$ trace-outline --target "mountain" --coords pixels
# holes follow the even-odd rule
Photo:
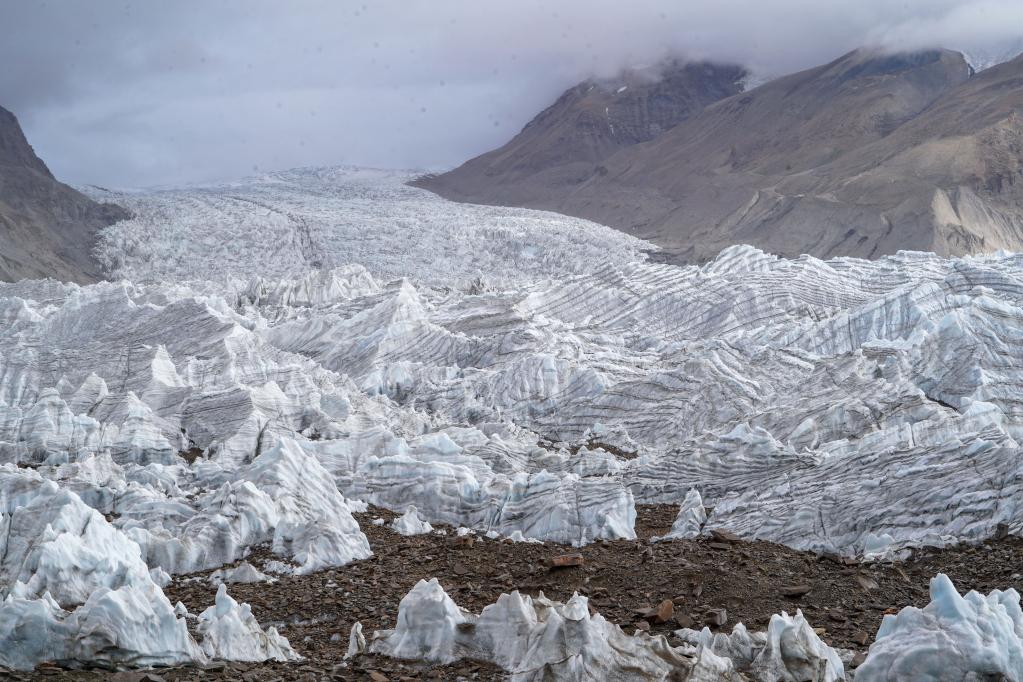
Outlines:
[[[130,215],[117,205],[96,203],[70,187],[58,182],[27,141],[15,116],[0,106],[0,281],[14,281],[19,279],[51,277],[67,281],[88,282],[100,279],[100,267],[91,254],[97,230]]]
[[[589,177],[571,187],[532,188],[528,200],[518,202],[519,190],[482,182],[460,183],[465,169],[478,160],[422,184],[450,198],[487,203],[506,203],[549,209],[602,222],[661,245],[665,260],[701,263],[731,244],[748,243],[781,255],[854,256],[871,258],[903,249],[928,250],[947,255],[1023,247],[1023,185],[1020,181],[1023,92],[1023,59],[1019,58],[975,74],[961,54],[943,49],[900,54],[858,49],[828,64],[793,74],[720,100],[654,138],[616,151],[590,170]]]
[[[747,72],[739,66],[707,63],[689,63],[672,60],[654,67],[631,69],[612,79],[591,79],[579,84],[562,94],[557,101],[538,115],[514,138],[502,147],[471,160],[456,170],[441,176],[425,176],[414,183],[452,199],[481,203],[531,206],[547,204],[551,196],[569,191],[602,170],[599,162],[621,150],[653,139],[717,101],[740,92]]]

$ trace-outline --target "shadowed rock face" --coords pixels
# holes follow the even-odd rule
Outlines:
[[[1023,117],[1023,57],[974,75],[962,55],[945,49],[894,55],[859,49],[832,62],[722,99],[649,140],[621,148],[590,167],[588,177],[569,186],[504,175],[490,176],[478,170],[484,155],[447,174],[422,180],[421,185],[453,199],[544,208],[592,219],[653,241],[665,249],[663,258],[681,262],[703,262],[731,244],[748,243],[781,255],[854,256],[873,258],[902,249],[930,250],[951,256],[1002,248],[1023,249]]]
[[[14,115],[0,106],[0,280],[13,281],[24,278],[39,278],[48,277],[81,283],[95,281],[100,278],[100,267],[91,254],[96,232],[104,226],[128,217],[128,213],[117,205],[96,203],[70,187],[57,181],[29,145]]]
[[[421,178],[416,184],[453,199],[473,202],[546,207],[551,199],[573,189],[596,175],[607,171],[600,163],[622,149],[654,139],[679,123],[702,111],[707,105],[739,92],[746,73],[741,67],[706,63],[682,63],[673,61],[652,68],[628,71],[613,79],[585,81],[563,93],[556,102],[538,115],[513,139],[502,147],[472,160],[446,175]]]

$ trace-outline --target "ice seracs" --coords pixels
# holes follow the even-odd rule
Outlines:
[[[35,599],[17,598],[10,594],[0,605],[0,666],[29,671],[43,661],[53,661],[73,667],[96,666],[112,669],[133,667],[164,666],[206,662],[206,657],[190,636],[184,619],[178,616],[163,594],[135,587],[123,587],[115,591],[101,586],[93,592],[85,603],[70,611],[63,609],[46,593]]]
[[[712,633],[708,628],[698,631],[687,629],[676,631],[678,637],[699,651],[708,651],[731,662],[735,669],[755,680],[812,680],[816,682],[833,682],[846,679],[840,652],[823,643],[798,609],[793,617],[784,612],[772,615],[766,632],[749,632],[742,623],[737,624],[730,633]]]
[[[287,439],[322,465],[346,498],[403,512],[411,503],[423,520],[566,544],[630,537],[635,503],[680,504],[693,488],[712,512],[704,524],[802,549],[877,558],[899,556],[909,548],[988,538],[1001,523],[1018,533],[1023,521],[1012,503],[1022,427],[1014,406],[1023,376],[1011,359],[1023,322],[1023,259],[1009,253],[950,260],[908,252],[875,261],[776,258],[748,247],[732,247],[701,268],[646,263],[630,246],[603,259],[558,269],[546,260],[477,288],[463,287],[445,265],[417,263],[418,276],[394,275],[384,240],[360,240],[368,265],[312,272],[298,261],[281,277],[250,278],[263,262],[245,244],[246,279],[191,281],[195,268],[172,269],[163,283],[102,283],[88,287],[30,282],[0,286],[0,305],[13,322],[0,333],[0,461],[53,465],[109,456],[139,481],[130,491],[91,493],[146,550],[147,560],[171,572],[211,568],[241,559],[253,542],[291,543],[270,526],[225,532],[225,551],[195,550],[183,531],[222,532],[204,507],[221,504],[250,519],[270,519],[269,502],[238,478],[256,457]],[[353,197],[352,211],[372,211],[360,198],[372,185],[376,203],[412,197],[387,178],[320,172],[289,175],[287,183],[254,181],[264,203],[316,200],[326,190]],[[530,213],[529,233],[553,253],[576,241],[603,245],[610,237],[596,226],[570,227]],[[240,221],[246,212],[233,196],[208,188],[199,205],[175,194],[182,208],[222,203]],[[135,269],[153,261],[143,239],[122,260]],[[147,489],[156,464],[181,492]],[[470,256],[457,250],[445,256],[465,269]],[[490,230],[485,209],[473,229]],[[169,196],[134,196],[140,206]],[[921,512],[934,521],[925,527],[911,521]],[[204,231],[232,229],[215,221]],[[282,215],[281,229],[299,229]]]
[[[102,257],[120,281],[81,286],[45,280],[0,285],[0,523],[13,530],[0,566],[7,624],[35,618],[54,641],[21,643],[22,666],[37,656],[106,656],[109,661],[178,661],[206,655],[178,634],[174,609],[160,600],[167,577],[233,565],[263,546],[279,556],[259,566],[266,574],[309,573],[367,558],[372,550],[351,512],[374,505],[407,515],[398,529],[446,524],[491,537],[580,545],[602,539],[634,538],[637,503],[680,506],[670,537],[692,537],[710,527],[803,549],[876,559],[897,557],[919,546],[942,546],[1023,531],[1020,395],[1023,391],[1023,256],[1005,253],[954,259],[907,251],[875,261],[778,258],[749,247],[732,247],[704,266],[679,267],[649,262],[642,242],[594,224],[535,212],[449,204],[401,184],[404,175],[321,169],[272,175],[222,187],[133,194],[125,200],[136,216],[103,234]],[[100,610],[138,602],[156,628],[137,641],[113,630],[119,645],[72,649],[90,601]],[[744,670],[705,646],[692,645],[693,670]],[[578,609],[578,601],[556,607],[533,602],[529,608],[565,620]]]
[[[30,473],[22,473],[8,465],[0,468],[0,478],[10,493],[25,485],[24,493],[2,501],[7,503],[0,506],[0,595],[34,599],[48,593],[60,605],[78,605],[84,603],[94,591],[101,587],[114,590],[130,587],[152,591],[152,582],[148,566],[143,562],[137,545],[112,526],[96,511],[86,506],[76,494]]]
[[[651,539],[658,541],[680,539],[692,539],[699,536],[707,519],[706,511],[698,489],[690,489],[684,499],[670,531],[667,535]]]
[[[275,628],[271,627],[264,631],[259,625],[247,604],[239,604],[229,596],[225,585],[221,584],[217,591],[215,603],[198,616],[197,630],[203,636],[202,647],[208,657],[230,660],[260,662],[269,660],[284,661],[297,660],[302,657],[295,653],[287,639],[279,635]]]
[[[191,637],[182,613],[167,598],[155,578],[162,582],[167,575],[143,562],[141,548],[74,493],[32,471],[5,465],[0,467],[0,597],[0,666],[27,670],[48,659],[72,666],[86,665],[118,668],[203,662],[209,657],[243,660],[289,659],[295,657],[286,641],[271,630],[263,633],[245,605],[238,605],[224,592],[200,621],[200,632],[208,633],[200,648]]]
[[[371,553],[369,545],[332,478],[319,462],[290,439],[282,439],[278,445],[261,454],[214,489],[201,496],[182,524],[153,531],[148,524],[131,524],[127,533],[142,546],[150,565],[159,566],[173,573],[185,573],[216,567],[242,558],[252,546],[269,542],[274,552],[292,559],[298,564],[296,573],[306,573],[368,557]]]
[[[410,506],[403,515],[394,519],[390,524],[390,528],[399,534],[407,536],[425,534],[433,531],[432,525],[420,518],[415,506]]]
[[[508,672],[512,681],[559,679],[588,680],[621,679],[652,680],[680,679],[703,680],[809,680],[829,682],[846,679],[838,653],[821,642],[799,613],[793,619],[784,614],[773,618],[768,632],[750,636],[740,624],[731,636],[683,631],[695,636],[694,642],[675,648],[663,637],[639,633],[630,636],[589,609],[587,598],[576,594],[565,604],[542,597],[532,598],[516,592],[505,594],[477,615],[461,610],[435,580],[421,581],[401,600],[395,629],[374,632],[367,651],[399,658],[448,663],[464,658],[488,661]],[[348,654],[356,655],[361,649],[353,638]]]
[[[4,493],[0,497],[0,611],[0,665],[18,669],[30,669],[43,660],[116,667],[147,665],[169,665],[204,660],[203,654],[144,563],[138,546],[109,524],[101,514],[85,505],[76,494],[36,475],[5,464],[0,470]]]
[[[856,671],[856,682],[888,680],[899,682],[957,679],[1023,679],[1023,613],[1020,606],[1020,595],[1015,589],[994,590],[985,596],[973,590],[961,596],[947,575],[940,574],[931,580],[929,604],[922,609],[910,606],[893,615],[885,615],[865,661]]]

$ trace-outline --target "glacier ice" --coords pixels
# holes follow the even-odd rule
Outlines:
[[[114,667],[146,665],[165,665],[204,660],[201,652],[141,558],[140,548],[71,491],[33,474],[6,465],[0,468],[5,493],[0,498],[0,591],[0,665],[18,669],[30,669],[43,660]]]
[[[698,537],[702,531],[707,519],[706,511],[699,490],[691,489],[686,494],[681,505],[677,516],[668,534],[651,540],[691,539]]]
[[[200,617],[200,631],[209,631],[200,648],[193,640],[178,608],[171,604],[154,578],[160,569],[151,570],[143,560],[140,547],[72,491],[31,471],[0,465],[0,611],[0,666],[29,670],[42,661],[55,661],[72,666],[86,665],[117,668],[204,662],[208,656],[246,661],[264,651],[264,658],[294,658],[287,642],[273,631],[260,630],[245,605],[239,605],[224,594],[205,621]]]
[[[403,173],[309,168],[217,186],[125,194],[134,217],[103,232],[99,256],[119,280],[84,286],[50,281],[0,283],[0,506],[12,558],[0,562],[3,623],[37,622],[56,642],[38,656],[85,658],[95,649],[71,649],[85,605],[144,604],[161,630],[106,650],[120,661],[186,660],[205,653],[176,634],[173,608],[160,601],[167,576],[232,566],[263,545],[280,555],[268,566],[303,574],[365,558],[373,551],[351,513],[377,505],[402,514],[415,505],[417,520],[517,539],[581,545],[599,539],[634,538],[635,504],[680,505],[670,539],[716,528],[797,548],[874,559],[900,557],[913,547],[980,541],[1004,525],[1013,535],[1023,532],[1020,393],[1023,389],[1023,255],[1005,253],[950,259],[908,251],[874,261],[775,257],[747,246],[732,247],[704,266],[677,267],[648,261],[649,244],[591,223],[540,212],[453,204],[403,185]],[[705,645],[698,656],[707,671],[726,664]],[[20,643],[26,663],[49,643]]]
[[[99,259],[113,275],[137,281],[178,279],[183,272],[224,273],[248,279],[253,271],[270,280],[290,279],[288,286],[256,285],[255,289],[276,301],[311,301],[319,295],[303,285],[310,269],[363,266],[377,278],[413,277],[422,281],[501,284],[505,282],[564,272],[566,267],[582,270],[588,263],[612,256],[632,258],[651,246],[635,238],[585,220],[525,209],[473,206],[449,202],[405,184],[414,173],[341,167],[282,171],[220,186],[150,192],[111,193],[95,188],[82,188],[127,207],[135,216],[102,232],[98,249]],[[341,292],[360,286],[358,274],[334,289]]]
[[[209,580],[215,584],[224,583],[248,583],[273,582],[275,579],[263,573],[257,569],[249,562],[243,561],[238,566],[227,569],[219,569],[210,574]]]
[[[696,636],[693,642],[675,648],[662,636],[652,636],[639,632],[631,636],[589,609],[588,600],[577,594],[566,603],[554,602],[541,595],[533,599],[516,591],[501,596],[478,615],[460,609],[435,580],[421,581],[401,600],[395,629],[374,632],[367,651],[397,658],[449,663],[464,658],[491,662],[509,673],[512,681],[559,679],[590,680],[620,679],[763,680],[809,680],[829,682],[846,679],[838,653],[820,641],[799,613],[793,618],[784,614],[773,616],[767,633],[750,634],[739,624],[730,635],[683,631]],[[352,644],[349,653],[358,653],[358,644]]]
[[[405,536],[425,534],[433,531],[433,526],[420,518],[414,505],[411,505],[402,516],[396,518],[391,522],[390,527],[396,532]]]
[[[10,594],[0,605],[0,666],[16,669],[32,669],[42,661],[54,661],[73,667],[87,665],[114,669],[129,667],[160,666],[204,662],[206,658],[189,634],[184,619],[179,618],[163,594],[135,587],[124,587],[116,590],[100,587],[93,592],[85,603],[70,612],[63,609],[46,593],[35,599],[17,598]]]
[[[874,261],[777,258],[739,245],[700,268],[652,264],[641,254],[649,245],[593,224],[543,213],[453,204],[401,184],[404,174],[345,169],[318,169],[267,175],[226,186],[130,194],[135,218],[108,229],[101,250],[123,280],[82,287],[48,281],[0,285],[0,313],[9,323],[0,332],[0,460],[50,468],[108,455],[130,479],[122,492],[90,490],[128,532],[154,532],[146,552],[169,546],[204,516],[184,495],[211,501],[226,483],[225,503],[257,505],[259,495],[239,490],[238,472],[287,438],[320,462],[348,499],[398,510],[414,504],[424,520],[577,545],[598,538],[629,537],[634,503],[679,503],[695,488],[712,512],[705,525],[805,549],[875,557],[899,556],[908,547],[984,539],[1002,522],[1015,534],[1023,525],[1016,506],[1020,419],[1016,404],[1023,372],[1011,359],[1023,327],[1022,257],[1007,253],[952,259],[908,251]],[[192,570],[242,558],[248,539],[222,555],[165,557],[174,570]],[[158,465],[176,490],[151,486]],[[208,268],[181,261],[180,254],[209,259]],[[483,265],[487,286],[471,286]],[[200,453],[190,465],[178,455]],[[194,272],[217,273],[199,282]]]
[[[302,450],[293,440],[284,438],[277,446],[261,454],[227,481],[197,499],[195,512],[180,526],[153,531],[150,524],[125,524],[128,533],[143,549],[149,564],[161,567],[173,573],[186,573],[215,567],[240,559],[251,546],[269,542],[274,552],[293,559],[298,565],[296,572],[301,574],[366,558],[372,554],[369,545],[332,478],[316,459]]]
[[[698,631],[687,629],[676,631],[677,636],[691,646],[709,651],[730,662],[738,670],[754,679],[763,680],[813,680],[817,682],[832,682],[845,679],[845,670],[839,652],[823,643],[798,609],[793,617],[784,612],[772,615],[766,631],[750,633],[742,623],[735,625],[731,633],[712,633],[708,628]]]
[[[856,671],[857,682],[881,680],[906,681],[934,681],[950,679],[999,679],[1014,680],[1023,678],[1023,613],[1020,606],[1020,595],[1013,589],[992,591],[986,596],[974,591],[961,596],[947,575],[939,574],[930,582],[930,604],[922,609],[912,606],[903,608],[898,614],[885,616],[863,664]]]
[[[299,659],[287,639],[281,636],[273,626],[265,631],[259,626],[248,605],[240,604],[229,596],[225,585],[221,584],[218,589],[214,604],[199,615],[197,629],[203,637],[201,646],[208,657],[240,661],[260,662],[268,660],[287,661]]]

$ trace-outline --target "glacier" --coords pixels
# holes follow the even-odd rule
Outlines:
[[[193,642],[160,588],[174,576],[232,566],[263,545],[278,555],[281,571],[305,574],[367,558],[374,551],[352,514],[370,503],[405,515],[397,532],[420,532],[440,523],[513,538],[581,546],[596,540],[635,539],[636,504],[678,504],[679,518],[665,542],[718,529],[799,549],[869,559],[899,558],[917,546],[941,547],[1023,530],[1021,437],[1023,432],[1023,255],[1005,253],[950,259],[909,251],[877,260],[778,258],[746,246],[731,247],[706,265],[681,267],[651,262],[654,246],[599,225],[545,212],[454,204],[405,185],[406,173],[334,168],[287,171],[214,186],[125,193],[86,188],[96,198],[115,199],[134,214],[102,233],[97,253],[113,279],[86,286],[43,280],[0,284],[0,517],[12,558],[0,563],[0,640],[30,621],[53,635],[21,644],[24,658],[0,664],[25,667],[41,657],[86,661],[100,650],[75,638],[89,615],[138,604],[160,628],[120,642],[110,666],[163,663],[234,654],[289,658],[289,649],[224,598],[210,608],[210,644]]]
[[[882,680],[905,681],[936,681],[948,679],[994,679],[1017,680],[1023,678],[1023,611],[1020,606],[1020,594],[1013,589],[994,590],[986,596],[974,591],[961,596],[947,576],[940,574],[931,580],[929,604],[925,608],[907,607],[894,615],[886,615],[864,662],[857,671],[855,680],[870,682]]]
[[[682,631],[683,638],[696,633],[694,641],[675,648],[664,637],[637,633],[631,636],[590,610],[587,598],[577,594],[564,603],[549,600],[541,594],[534,599],[516,592],[502,595],[478,615],[460,609],[435,579],[418,583],[400,602],[395,629],[373,632],[368,651],[402,659],[422,659],[445,663],[467,658],[494,663],[509,673],[511,682],[524,682],[556,679],[577,680],[739,680],[748,679],[769,682],[780,680],[809,680],[831,682],[846,679],[839,652],[823,644],[799,613],[793,618],[785,614],[773,616],[767,632],[750,635],[740,623],[730,635]],[[348,651],[360,649],[356,641]]]
[[[4,465],[0,470],[5,492],[0,512],[0,667],[30,670],[42,661],[55,661],[73,668],[85,665],[110,669],[202,663],[211,657],[251,661],[296,659],[288,641],[272,629],[265,632],[251,616],[247,607],[232,600],[221,585],[216,605],[200,616],[199,633],[204,634],[200,646],[192,637],[179,607],[172,606],[143,559],[140,547],[73,492],[39,476]]]

